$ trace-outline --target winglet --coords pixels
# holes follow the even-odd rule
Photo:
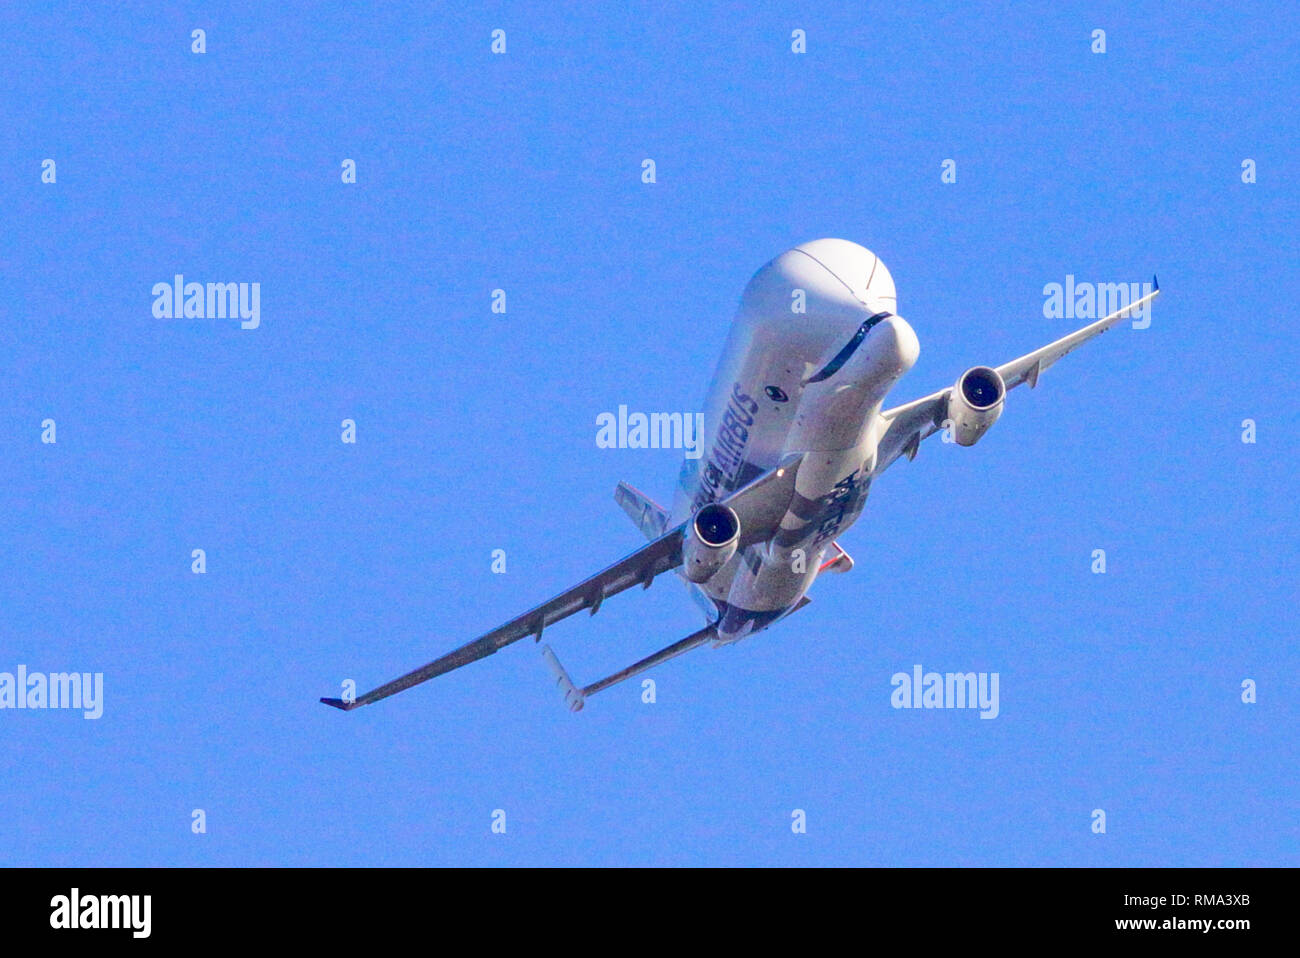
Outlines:
[[[1158,280],[1155,274],[1153,274],[1153,291],[1158,291],[1159,289]]]
[[[347,711],[351,710],[357,706],[356,702],[345,702],[344,700],[336,698],[326,698],[322,697],[319,702],[341,710]]]

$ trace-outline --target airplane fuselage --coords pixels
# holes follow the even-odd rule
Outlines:
[[[874,253],[845,240],[825,239],[803,244],[777,257],[756,273],[745,289],[705,403],[701,458],[685,459],[668,525],[686,522],[700,507],[722,499],[794,454],[807,453],[798,471],[795,495],[775,537],[740,549],[711,579],[697,587],[710,604],[719,643],[733,642],[768,626],[796,608],[817,575],[834,538],[852,526],[864,506],[881,429],[879,415],[884,396],[917,359],[920,346],[911,327],[897,315],[893,279]]]

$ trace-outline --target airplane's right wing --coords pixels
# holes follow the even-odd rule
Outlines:
[[[681,565],[684,522],[606,569],[480,637],[411,672],[350,701],[323,697],[320,702],[346,711],[366,705],[483,658],[530,634],[539,640],[545,628],[586,608],[594,615],[605,599],[639,584],[647,589],[655,577]],[[740,521],[740,547],[772,537],[792,498],[801,456],[790,456],[778,466],[721,501],[736,511]]]
[[[878,475],[902,455],[915,458],[921,441],[941,429],[948,406],[948,398],[953,387],[948,387],[925,397],[885,411],[881,414],[888,426],[878,445],[877,460],[873,475]],[[996,367],[1007,391],[1023,383],[1035,388],[1042,372],[1077,347],[1110,329],[1131,312],[1153,300],[1159,293],[1158,283],[1153,276],[1153,288],[1151,292],[1101,319],[1030,353]]]

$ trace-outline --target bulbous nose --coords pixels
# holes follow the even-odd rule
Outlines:
[[[918,338],[909,323],[900,316],[892,315],[877,325],[872,331],[873,351],[879,350],[878,355],[888,356],[897,368],[896,375],[900,375],[910,370],[919,357],[920,348]]]

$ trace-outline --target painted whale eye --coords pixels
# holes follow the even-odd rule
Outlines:
[[[774,401],[783,403],[788,401],[789,396],[779,387],[774,385],[770,385],[765,388],[765,394]]]

